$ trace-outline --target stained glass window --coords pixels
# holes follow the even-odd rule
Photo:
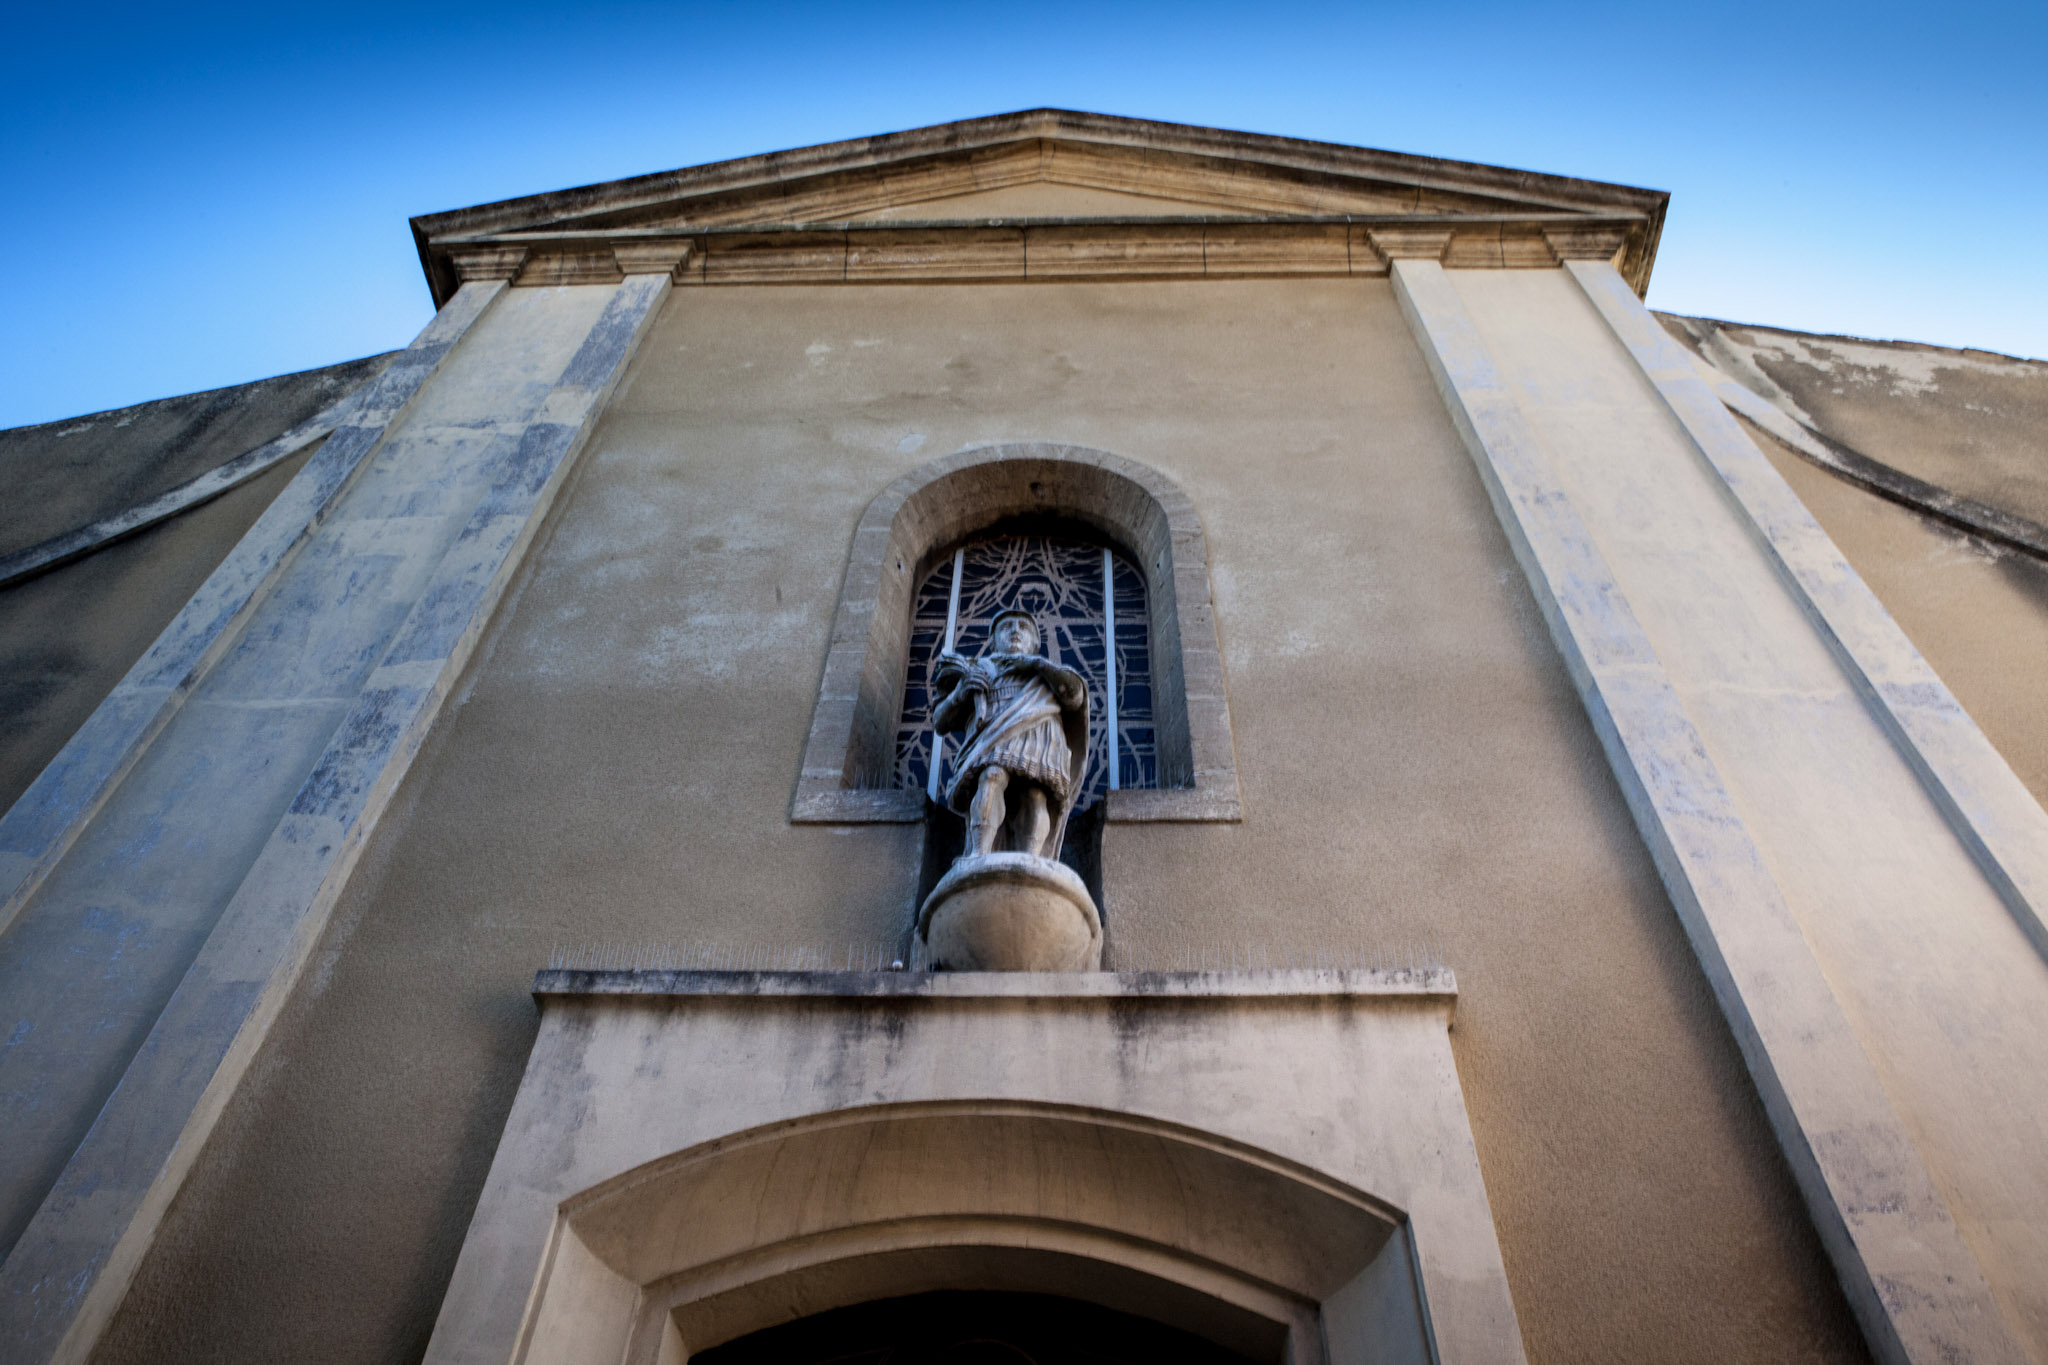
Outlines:
[[[1100,800],[1111,779],[1106,746],[1111,722],[1105,600],[1105,549],[1100,545],[1033,535],[1000,535],[967,543],[959,555],[959,598],[954,651],[972,658],[982,650],[995,615],[1013,608],[1028,610],[1038,621],[1048,656],[1086,677],[1090,691],[1089,750],[1076,809],[1085,809]],[[1149,788],[1157,786],[1157,757],[1152,694],[1147,587],[1142,573],[1119,554],[1107,551],[1113,607],[1118,787]],[[896,742],[895,777],[899,787],[928,788],[933,738],[928,683],[931,661],[945,642],[956,560],[944,555],[913,599],[907,677]],[[958,733],[947,737],[947,754],[956,752]]]

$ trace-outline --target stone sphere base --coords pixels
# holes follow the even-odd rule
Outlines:
[[[917,923],[931,969],[969,971],[1099,971],[1103,934],[1099,913],[1081,877],[1063,863],[1021,853],[999,853],[957,860],[921,906]]]

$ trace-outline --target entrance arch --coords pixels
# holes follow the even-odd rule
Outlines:
[[[1290,1365],[1366,1359],[1344,1343],[1371,1339],[1374,1361],[1430,1359],[1403,1215],[1383,1202],[1268,1154],[1158,1120],[1045,1104],[946,1102],[847,1110],[734,1135],[643,1165],[563,1203],[552,1256],[534,1297],[521,1365],[680,1365],[700,1352],[790,1322],[864,1303],[943,1291],[1051,1295],[1157,1322],[1250,1360]],[[1325,1355],[1326,1316],[1341,1320]]]
[[[763,1328],[863,1302],[941,1290],[1053,1294],[1148,1317],[1260,1360],[1329,1365],[1524,1365],[1517,1324],[1448,1040],[1456,983],[1442,969],[1217,973],[736,972],[560,969],[539,973],[540,1028],[427,1350],[426,1365],[665,1365]]]

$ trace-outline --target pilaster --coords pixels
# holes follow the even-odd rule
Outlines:
[[[40,838],[41,855],[21,863],[18,918],[0,945],[0,986],[32,1028],[0,1064],[9,1109],[37,1121],[14,1125],[14,1170],[41,1184],[12,1189],[34,1212],[0,1269],[0,1352],[12,1361],[84,1360],[113,1314],[168,1208],[292,989],[362,848],[470,657],[670,283],[667,274],[640,274],[595,290],[526,294],[488,314],[504,283],[466,284],[417,346],[390,369],[107,704],[7,822]]]
[[[1870,1018],[1845,1006],[1811,941],[1837,907],[1809,901],[1811,880],[1788,880],[1791,838],[1815,839],[1784,789],[1786,726],[1857,733],[1854,709],[1813,679],[1810,648],[1772,632],[1784,613],[1752,567],[1733,559],[1714,500],[1697,498],[1659,441],[1655,420],[1597,347],[1581,343],[1546,292],[1541,333],[1582,372],[1561,392],[1548,374],[1507,377],[1448,271],[1429,259],[1395,260],[1391,271],[1399,300],[1571,673],[1636,820],[1730,1026],[1873,1352],[1885,1362],[2028,1359],[1924,1155],[1925,1117],[1908,1122],[1871,1055]],[[1572,451],[1578,479],[1566,476],[1537,419],[1545,403],[1579,403],[1586,390],[1599,394],[1552,425],[1585,434],[1605,422],[1600,449]],[[1900,827],[1900,836],[1927,840],[1924,876],[1949,878],[1958,906],[1982,889],[1958,880],[1940,828]],[[1834,769],[1875,789],[1895,774],[1859,773],[1845,752]],[[1651,600],[1664,658],[1632,596]],[[1591,494],[1587,477],[1610,485]]]
[[[1687,351],[1665,332],[1604,257],[1568,261],[1567,268],[1681,424],[1690,440],[1741,508],[1756,538],[1883,724],[2038,949],[2048,956],[2048,816],[1790,489],[1703,380]]]

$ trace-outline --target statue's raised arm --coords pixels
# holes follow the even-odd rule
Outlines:
[[[985,649],[971,662],[947,651],[934,660],[929,676],[933,725],[940,733],[963,731],[944,796],[947,806],[967,817],[965,849],[919,910],[919,929],[938,965],[967,969],[1072,970],[1100,965],[1100,915],[1080,877],[1057,861],[1069,813],[1079,795],[1088,746],[1089,691],[1084,676],[1040,655],[1041,631],[1030,613],[1013,609],[995,617]]]
[[[992,699],[992,681],[985,669],[980,668],[976,662],[947,650],[936,657],[931,668],[928,693],[933,699],[932,717],[935,730],[942,734],[970,728],[985,717],[986,703]]]

